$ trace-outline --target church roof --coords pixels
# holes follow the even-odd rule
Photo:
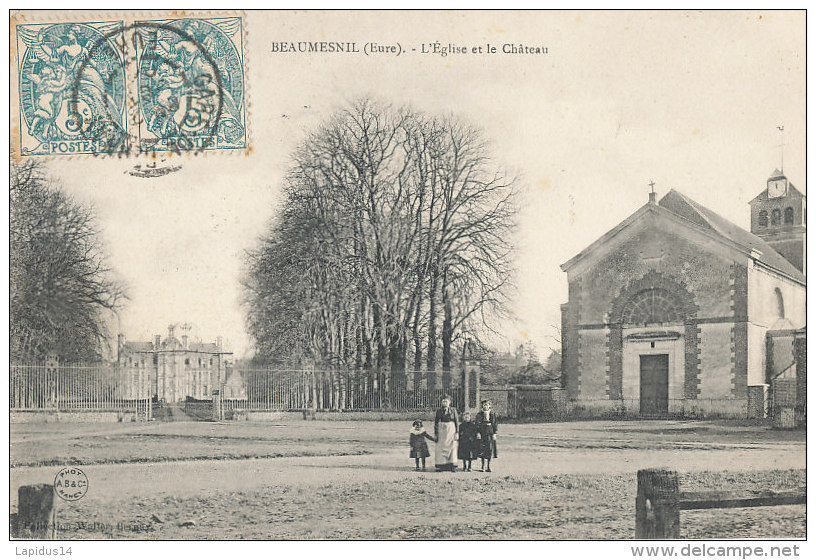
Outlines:
[[[757,261],[802,284],[806,282],[804,274],[800,271],[762,239],[731,222],[676,190],[672,189],[656,205],[652,202],[648,203],[560,267],[567,271],[590,254],[616,236],[634,222],[640,219],[643,215],[654,212],[706,232],[713,237],[719,239],[724,243],[741,251]]]
[[[659,206],[699,225],[712,230],[721,236],[748,250],[753,249],[761,253],[758,259],[762,263],[787,275],[798,281],[805,283],[805,278],[802,272],[800,271],[762,239],[731,222],[676,190],[673,189],[659,201]]]

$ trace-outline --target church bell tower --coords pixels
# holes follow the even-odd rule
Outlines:
[[[793,186],[781,170],[774,170],[773,174],[768,178],[765,189],[749,203],[751,207],[751,232],[761,238],[802,272],[805,272],[806,259],[805,254],[806,224],[806,197]]]

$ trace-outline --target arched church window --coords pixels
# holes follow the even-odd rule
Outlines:
[[[787,225],[792,225],[794,222],[794,211],[792,207],[787,207],[784,212],[784,223]]]
[[[777,208],[772,211],[771,216],[771,225],[776,226],[780,225],[781,221],[781,210]]]
[[[784,300],[781,291],[778,287],[773,291],[775,292],[777,307],[777,315],[780,319],[785,317],[784,304]]]
[[[767,227],[768,225],[768,212],[765,210],[760,210],[758,218],[758,222],[760,227]]]
[[[625,308],[622,317],[623,324],[643,324],[658,323],[681,322],[684,318],[682,310],[676,303],[671,294],[665,290],[658,288],[649,288],[638,293],[630,299]]]

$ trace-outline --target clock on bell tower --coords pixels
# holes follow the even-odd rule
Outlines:
[[[751,207],[751,232],[762,239],[800,270],[804,272],[805,268],[806,199],[780,170],[774,170],[773,174],[768,178],[765,189],[749,203]]]
[[[768,199],[784,197],[787,193],[787,177],[779,177],[777,178],[772,178],[768,180],[767,187]]]

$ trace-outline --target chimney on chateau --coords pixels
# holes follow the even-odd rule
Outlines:
[[[184,349],[188,349],[188,336],[189,335],[185,334],[183,335],[182,336],[182,344]]]
[[[168,326],[168,338],[174,338],[175,325],[173,324],[172,324]]]
[[[154,351],[158,351],[160,348],[161,337],[157,334],[158,335],[154,335]]]
[[[217,351],[220,352],[222,351],[223,342],[223,338],[222,336],[218,336],[216,339],[216,341]]]

